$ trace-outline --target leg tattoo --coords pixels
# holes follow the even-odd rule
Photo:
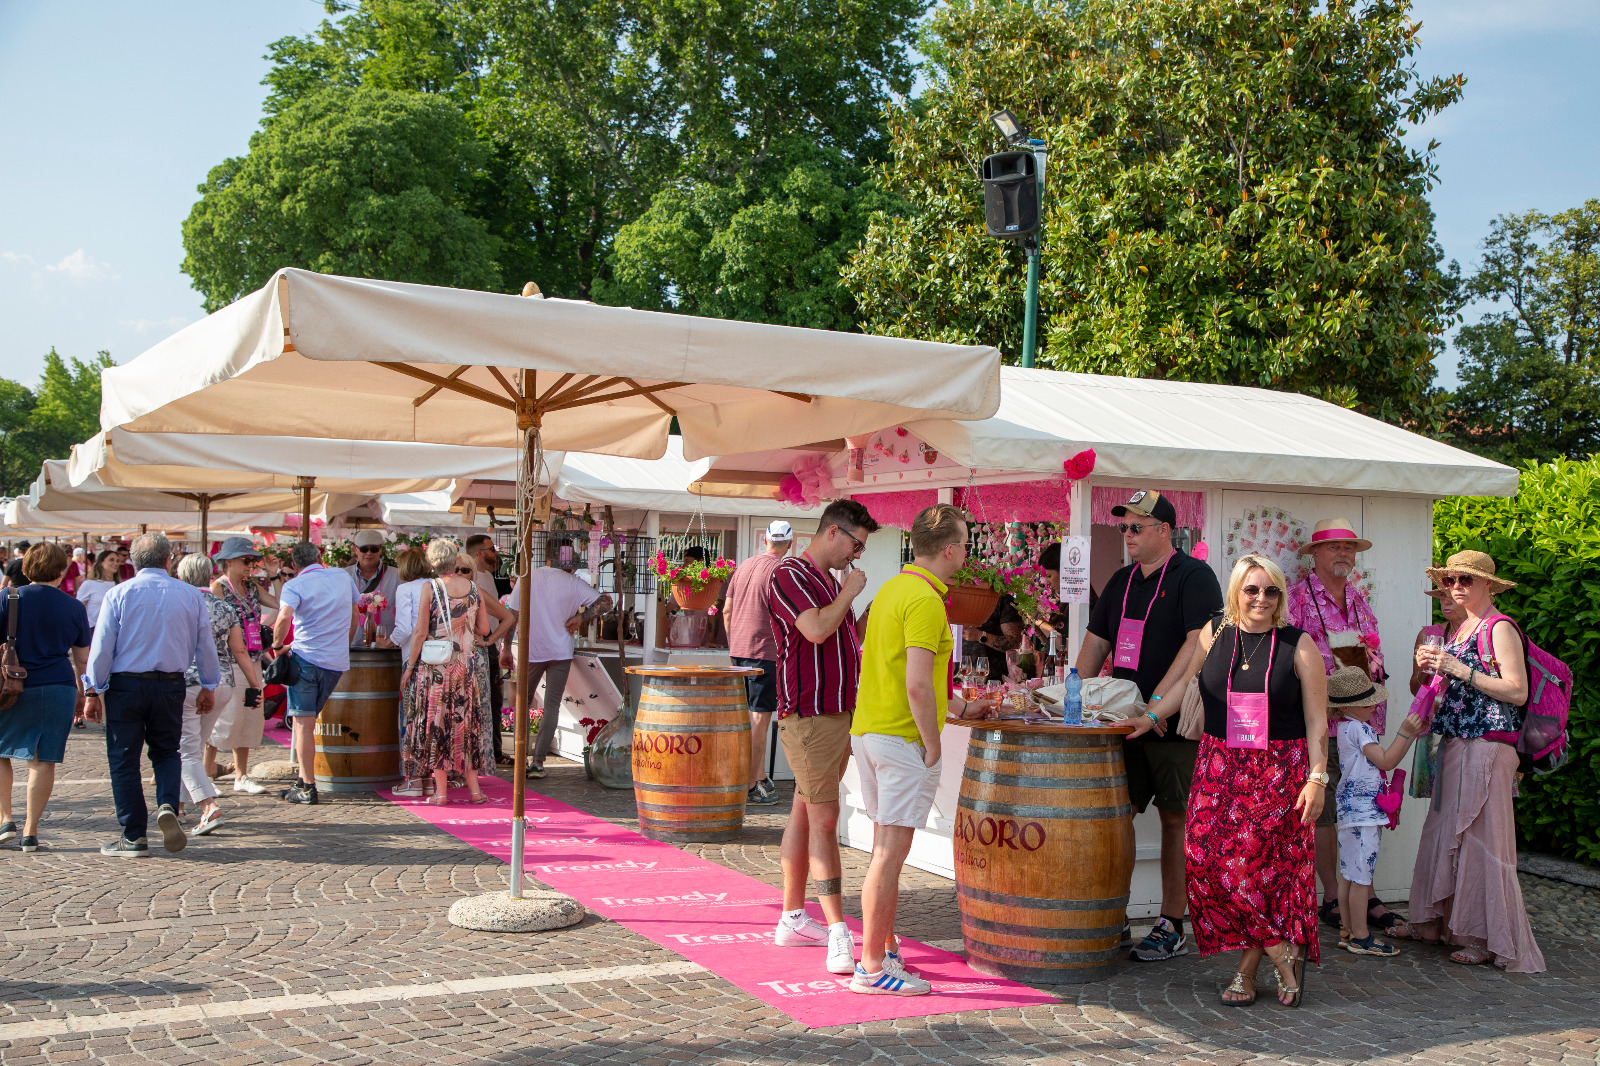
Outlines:
[[[842,878],[837,877],[826,879],[812,879],[813,890],[819,897],[842,894]]]

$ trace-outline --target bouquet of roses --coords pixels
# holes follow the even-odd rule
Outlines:
[[[1003,595],[1010,595],[1026,624],[1047,617],[1059,608],[1056,598],[1058,590],[1050,586],[1043,569],[1035,564],[1011,566],[971,559],[952,577],[948,585],[953,587],[964,584],[974,584],[989,588]]]
[[[389,606],[387,599],[380,592],[362,593],[357,604],[358,613],[363,615],[380,613]]]
[[[735,562],[720,557],[713,562],[700,563],[696,562],[673,564],[668,561],[664,552],[657,551],[652,563],[654,572],[659,579],[671,585],[687,585],[693,592],[700,592],[714,582],[724,581],[733,573]]]

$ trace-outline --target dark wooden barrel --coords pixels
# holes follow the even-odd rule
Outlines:
[[[673,842],[720,842],[735,839],[741,831],[750,771],[750,726],[744,678],[760,674],[758,669],[693,665],[629,667],[627,672],[642,675],[642,690],[633,732],[632,765],[640,832],[649,839]]]
[[[332,792],[364,792],[392,786],[400,781],[399,689],[402,669],[399,649],[352,649],[350,665],[318,717],[315,732],[314,774],[318,790]]]
[[[1123,727],[1059,727],[996,723],[994,728],[974,727],[969,744],[953,834],[954,862],[967,963],[980,973],[1031,983],[1082,983],[1110,973],[1118,953],[1136,850],[1122,749]]]

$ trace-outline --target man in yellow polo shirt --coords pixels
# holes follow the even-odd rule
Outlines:
[[[849,988],[861,994],[918,995],[932,991],[930,983],[905,969],[894,932],[899,878],[916,829],[926,824],[942,768],[940,732],[951,702],[961,717],[982,716],[993,704],[950,697],[948,681],[952,639],[944,605],[948,581],[966,561],[967,526],[963,512],[950,504],[939,504],[918,513],[909,532],[914,561],[883,585],[871,605],[862,651],[862,666],[852,729],[852,751],[860,780],[864,807],[875,828],[873,853],[862,891],[863,949]]]

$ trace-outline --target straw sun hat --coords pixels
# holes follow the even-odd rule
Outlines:
[[[1515,582],[1496,577],[1496,565],[1491,556],[1484,552],[1469,550],[1450,555],[1444,567],[1427,568],[1426,574],[1438,585],[1446,573],[1466,574],[1485,581],[1492,595],[1516,586]]]
[[[1357,666],[1343,666],[1327,677],[1327,697],[1330,712],[1337,712],[1340,708],[1372,706],[1389,699],[1389,694],[1383,686],[1375,683],[1366,671]]]

